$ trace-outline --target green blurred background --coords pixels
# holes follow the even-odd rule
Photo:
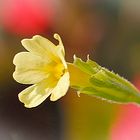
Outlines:
[[[24,50],[20,42],[22,38],[29,38],[36,34],[39,34],[57,43],[53,38],[53,33],[58,33],[62,38],[66,52],[66,59],[69,63],[73,61],[73,55],[75,54],[85,60],[87,55],[90,54],[90,58],[94,60],[103,66],[117,73],[131,81],[139,88],[140,86],[140,5],[140,0],[69,0],[15,0],[0,0],[0,140],[140,140],[140,135],[138,131],[140,127],[140,108],[132,105],[118,105],[114,104],[81,94],[80,99],[74,90],[69,90],[66,96],[56,102],[50,102],[48,99],[37,108],[29,109],[24,108],[22,104],[18,100],[17,96],[19,92],[25,88],[25,86],[17,83],[13,80],[12,75],[14,68],[12,61],[15,54]]]

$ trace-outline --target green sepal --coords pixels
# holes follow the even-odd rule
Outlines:
[[[103,67],[100,66],[100,65],[93,61],[89,59],[85,62],[75,56],[74,59],[74,63],[73,63],[77,68],[86,73],[89,75],[90,75],[87,84],[88,82],[91,83],[87,85],[83,87],[83,86],[72,85],[72,88],[78,90],[78,93],[82,93],[97,97],[108,101],[110,102],[123,103],[128,103],[133,102],[131,103],[136,103],[140,104],[140,93],[138,89],[135,86],[125,79]]]
[[[74,62],[73,62],[75,66],[76,64],[76,68],[77,67],[82,71],[90,75],[92,75],[98,72],[101,68],[101,66],[97,64],[97,63],[93,61],[88,58],[86,62],[82,61],[81,59],[76,57],[75,55],[74,58]]]

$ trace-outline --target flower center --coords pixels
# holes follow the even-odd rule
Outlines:
[[[62,63],[58,63],[57,65],[56,63],[56,67],[55,65],[53,72],[54,70],[54,75],[58,80],[64,73],[64,69],[65,71],[64,66]]]

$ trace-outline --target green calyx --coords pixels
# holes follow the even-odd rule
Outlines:
[[[113,72],[112,72],[107,69],[102,67],[95,62],[89,59],[85,62],[75,56],[74,55],[74,60],[73,65],[78,69],[84,73],[87,74],[88,78],[85,79],[87,84],[84,84],[84,87],[81,83],[81,86],[80,83],[73,83],[76,85],[71,85],[71,87],[79,91],[78,92],[78,93],[89,94],[87,95],[95,96],[108,101],[110,102],[123,103],[135,103],[140,104],[140,93],[138,89],[135,86],[125,79],[121,77]]]

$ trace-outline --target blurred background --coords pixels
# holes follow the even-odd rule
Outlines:
[[[135,105],[125,105],[111,104],[104,101],[81,94],[80,99],[74,90],[69,90],[66,96],[56,102],[50,102],[48,99],[38,107],[31,109],[26,109],[19,101],[17,97],[18,93],[25,88],[25,85],[18,84],[13,80],[12,75],[14,68],[12,61],[15,54],[21,51],[25,51],[20,42],[24,38],[29,38],[36,34],[39,34],[57,43],[53,38],[53,33],[58,33],[61,35],[66,51],[66,59],[69,63],[73,61],[73,55],[75,54],[85,60],[87,55],[90,54],[90,58],[94,60],[103,66],[117,73],[131,81],[140,89],[140,0],[70,0],[72,1],[64,0],[0,0],[0,140],[140,140],[140,108]]]

